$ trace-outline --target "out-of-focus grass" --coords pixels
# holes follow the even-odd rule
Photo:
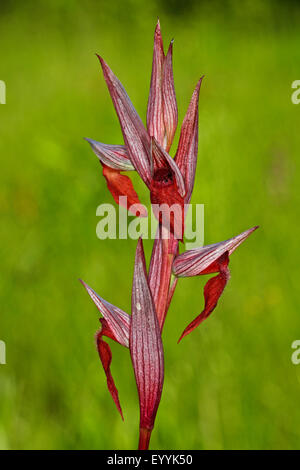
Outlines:
[[[166,368],[164,389],[151,448],[197,449],[224,448],[299,448],[299,394],[300,368],[291,363],[291,342],[300,337],[299,280],[298,168],[300,107],[291,103],[291,82],[299,77],[299,28],[292,22],[296,15],[294,3],[257,2],[228,2],[226,8],[217,3],[173,2],[66,2],[55,0],[49,5],[36,1],[4,3],[0,21],[1,52],[0,77],[7,84],[7,104],[0,106],[1,185],[0,189],[1,229],[0,338],[7,343],[7,364],[0,366],[0,448],[35,448],[136,448],[138,419],[137,394],[128,351],[113,343],[113,371],[126,417],[123,424],[106,389],[105,378],[94,346],[93,335],[98,327],[97,312],[77,280],[80,276],[105,298],[129,312],[135,241],[101,241],[96,238],[96,207],[103,202],[112,202],[96,159],[82,137],[86,136],[110,143],[121,143],[121,132],[94,52],[102,53],[125,86],[141,116],[145,115],[151,68],[152,38],[156,15],[160,16],[165,43],[175,36],[174,63],[180,122],[199,75],[206,74],[200,98],[199,157],[193,203],[205,203],[205,243],[226,239],[258,223],[261,227],[231,258],[232,277],[214,315],[179,345],[175,343],[186,324],[202,310],[204,278],[187,279],[180,281],[163,332]],[[135,177],[143,201],[147,201],[147,192]]]

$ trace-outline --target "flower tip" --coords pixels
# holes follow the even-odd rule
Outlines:
[[[88,142],[91,146],[93,149],[94,147],[97,143],[95,140],[88,138],[84,137],[83,139]]]
[[[143,240],[141,235],[138,240],[136,251],[136,255],[139,254],[143,253]]]
[[[82,284],[85,289],[88,289],[89,286],[81,279],[79,277],[78,281]]]
[[[103,69],[106,67],[107,67],[107,65],[103,58],[98,54],[96,53],[97,58],[98,58]]]
[[[167,55],[171,54],[172,56],[173,51],[174,37],[170,42],[168,50]]]
[[[186,335],[183,333],[182,334],[178,340],[177,343],[178,345]]]
[[[252,233],[259,228],[259,225],[257,225],[245,231],[244,233],[247,237]]]
[[[160,22],[158,17],[157,23],[155,28],[154,39],[155,43],[163,50],[163,45],[161,31]]]
[[[201,85],[203,80],[205,77],[205,75],[202,75],[199,80],[197,84],[197,88],[200,88]]]

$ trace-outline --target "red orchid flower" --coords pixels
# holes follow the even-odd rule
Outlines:
[[[103,174],[106,179],[108,188],[117,204],[120,196],[127,196],[127,210],[131,205],[139,203],[139,199],[128,176],[122,175],[121,172],[136,170],[150,191],[150,198],[155,216],[164,225],[179,239],[183,239],[184,204],[191,196],[195,172],[197,148],[198,118],[198,100],[202,77],[198,83],[193,96],[191,104],[183,123],[179,144],[174,160],[167,154],[172,144],[177,125],[178,117],[172,66],[172,58],[173,40],[165,57],[159,22],[158,20],[155,32],[152,71],[147,113],[147,130],[144,126],[124,88],[102,57],[98,56],[103,72],[121,127],[125,145],[108,145],[86,138],[102,164]],[[169,216],[169,211],[160,211],[158,206],[163,205],[167,207],[179,207],[181,214]],[[145,211],[139,215],[147,216]]]
[[[219,274],[208,281],[204,288],[205,308],[186,328],[183,332],[178,341],[179,343],[184,336],[188,335],[192,331],[210,315],[216,307],[219,299],[230,277],[230,273],[228,267],[229,261],[229,257],[238,246],[246,240],[252,232],[256,230],[259,226],[256,226],[228,240],[214,244],[201,247],[189,250],[177,256],[173,263],[173,273],[178,277],[188,277],[214,273],[218,272]]]
[[[99,355],[106,375],[108,388],[123,420],[123,415],[116,387],[110,371],[112,356],[109,345],[103,340],[103,336],[107,336],[125,347],[129,347],[137,384],[140,407],[140,436],[139,449],[148,449],[149,442],[161,396],[164,376],[164,369],[163,348],[160,329],[151,291],[149,285],[142,240],[139,238],[136,253],[132,292],[132,312],[131,316],[106,301],[99,296],[85,283],[81,281],[100,312],[104,316],[100,320],[102,327],[96,335],[96,342]]]
[[[109,145],[87,139],[100,161],[108,188],[117,204],[123,204],[124,199],[119,196],[127,196],[126,208],[139,203],[139,199],[128,176],[120,173],[136,170],[150,191],[150,198],[154,213],[159,222],[156,237],[153,245],[148,274],[147,271],[142,240],[137,241],[132,290],[131,316],[97,295],[88,285],[81,281],[101,314],[101,328],[96,335],[98,353],[106,375],[108,389],[123,420],[123,415],[117,390],[110,370],[112,355],[110,347],[103,337],[114,340],[123,346],[129,348],[136,380],[140,409],[140,426],[139,449],[147,449],[161,397],[164,377],[164,361],[161,334],[169,307],[179,278],[214,273],[219,273],[207,282],[204,288],[204,309],[184,331],[179,340],[188,334],[213,312],[230,276],[228,267],[230,255],[257,227],[248,230],[226,241],[198,248],[179,254],[179,240],[183,240],[184,228],[184,209],[190,202],[194,184],[198,147],[198,106],[200,89],[203,77],[198,81],[182,124],[178,146],[174,160],[169,154],[176,129],[178,117],[172,67],[173,40],[165,57],[159,22],[155,30],[151,81],[147,113],[147,130],[144,126],[122,85],[102,58],[98,56],[109,91],[120,122],[125,145]],[[164,205],[169,209],[175,206],[180,208],[180,214],[166,210],[167,217],[161,209]],[[140,216],[147,216],[141,205]],[[171,283],[172,273],[175,277]]]

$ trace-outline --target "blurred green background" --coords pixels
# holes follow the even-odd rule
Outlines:
[[[165,44],[175,37],[174,54],[175,83],[181,123],[197,79],[205,73],[200,99],[199,150],[196,184],[192,202],[205,204],[205,244],[221,241],[259,223],[260,227],[231,257],[231,279],[212,317],[177,346],[177,339],[184,328],[202,309],[205,277],[180,280],[163,332],[165,352],[165,384],[151,443],[152,449],[291,449],[300,448],[300,367],[291,363],[291,342],[300,338],[299,283],[299,185],[300,105],[291,104],[291,82],[300,78],[299,9],[296,2],[256,1],[199,2],[193,1],[70,1],[56,0],[49,1],[1,1],[0,35],[1,43],[0,79],[7,83],[7,105],[0,105],[1,184],[0,189],[1,228],[0,339],[6,342],[8,364],[0,366],[0,449],[136,449],[138,433],[138,401],[129,352],[114,342],[112,368],[126,420],[123,424],[107,391],[105,377],[95,349],[93,336],[99,326],[97,310],[77,280],[80,276],[103,297],[129,312],[135,241],[98,240],[96,236],[96,206],[113,201],[101,173],[101,168],[83,136],[109,143],[122,143],[121,131],[94,52],[101,53],[123,83],[141,116],[145,117],[151,69],[153,32],[159,15]],[[147,191],[135,176],[134,182],[142,201],[148,203]],[[149,260],[151,241],[145,242]]]

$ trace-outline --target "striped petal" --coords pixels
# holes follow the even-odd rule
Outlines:
[[[187,277],[196,276],[202,274],[207,274],[215,272],[218,272],[218,263],[215,262],[227,251],[230,256],[239,245],[247,239],[250,234],[258,228],[258,225],[228,240],[214,244],[201,247],[186,251],[176,257],[173,263],[173,273],[179,277]]]
[[[100,162],[111,168],[121,171],[131,171],[135,169],[130,160],[127,153],[126,147],[121,145],[109,145],[101,143],[91,139],[84,139],[88,141],[97,157],[99,158]]]
[[[197,162],[198,144],[198,106],[200,89],[203,77],[201,77],[195,89],[181,128],[181,132],[178,146],[175,158],[175,160],[180,170],[184,177],[186,189],[185,203],[189,203],[192,194],[194,183]]]
[[[155,31],[154,38],[153,58],[152,67],[152,71],[147,111],[147,127],[149,135],[154,137],[163,145],[165,135],[165,131],[163,115],[162,81],[162,77],[164,62],[165,58],[161,33],[159,20],[158,20]]]
[[[132,164],[143,180],[148,186],[151,182],[150,161],[150,138],[141,120],[131,102],[123,86],[103,59],[98,55],[101,64],[105,80],[107,84],[115,109],[119,119],[127,152]]]
[[[108,302],[102,298],[91,288],[83,281],[81,279],[80,281],[85,288],[101,314],[102,314],[115,337],[117,342],[126,347],[130,346],[129,345],[129,338],[130,320],[130,316],[119,308]]]
[[[148,281],[146,267],[143,245],[139,238],[136,253],[132,293],[132,312],[129,344],[131,357],[135,374],[139,398],[140,408],[140,443],[139,448],[144,448],[143,438],[146,434],[150,439],[150,434],[153,427],[158,407],[160,402],[163,384],[164,374],[164,365],[163,348],[158,320]]]
[[[165,57],[161,33],[159,19],[155,28],[154,41],[152,71],[149,96],[148,100],[147,117],[147,127],[149,135],[155,137],[156,139],[163,148],[169,151],[177,128],[178,116],[177,106],[174,83],[172,61],[173,39],[171,42],[166,57]]]
[[[165,58],[163,74],[162,87],[163,113],[164,122],[165,130],[165,138],[164,147],[168,153],[170,149],[173,141],[177,126],[178,120],[178,113],[176,97],[174,83],[173,72],[172,59],[173,45],[173,41],[171,41],[166,58]]]

